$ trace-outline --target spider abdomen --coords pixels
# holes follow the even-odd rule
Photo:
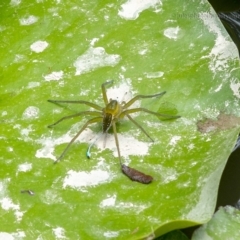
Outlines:
[[[108,131],[112,124],[113,116],[112,114],[106,113],[105,113],[103,117],[103,124],[102,122],[103,133],[109,132]]]

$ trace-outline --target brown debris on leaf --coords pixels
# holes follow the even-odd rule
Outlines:
[[[216,120],[206,118],[206,119],[198,121],[197,123],[197,127],[198,131],[202,133],[206,133],[219,130],[224,130],[236,127],[240,125],[240,117],[235,116],[233,115],[229,115],[222,113],[220,113],[217,118]]]
[[[144,184],[148,184],[152,182],[153,179],[154,178],[149,175],[147,175],[130,167],[129,167],[124,164],[122,164],[121,167],[123,173],[133,181],[137,181]]]
[[[27,189],[29,190],[21,190],[21,193],[28,193],[30,195],[34,195],[35,194],[34,191]]]

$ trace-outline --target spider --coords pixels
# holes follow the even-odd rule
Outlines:
[[[173,116],[159,113],[151,111],[145,108],[140,107],[136,108],[129,108],[134,102],[140,99],[149,98],[155,98],[164,95],[166,91],[159,93],[151,95],[137,95],[127,102],[120,103],[116,100],[112,99],[108,99],[106,91],[106,85],[112,84],[114,81],[107,81],[101,85],[103,100],[106,106],[102,108],[102,107],[94,103],[82,100],[77,101],[67,100],[48,100],[49,102],[54,103],[63,103],[80,104],[84,104],[90,106],[96,110],[90,111],[84,111],[64,117],[60,119],[56,122],[48,126],[50,128],[67,119],[76,117],[82,115],[86,115],[95,116],[87,121],[72,139],[68,144],[62,153],[57,159],[54,163],[58,162],[62,159],[69,148],[72,144],[85,129],[91,124],[98,122],[102,122],[102,132],[106,135],[112,126],[118,154],[119,161],[122,168],[125,166],[121,161],[121,157],[119,144],[116,127],[116,122],[125,117],[125,116],[135,125],[153,142],[153,140],[143,127],[133,119],[130,115],[137,112],[144,112],[160,117],[167,119],[175,119],[181,116]],[[94,141],[88,148],[87,153],[87,157],[90,158],[90,150],[92,146],[96,141]]]

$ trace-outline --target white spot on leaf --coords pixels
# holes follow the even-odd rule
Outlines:
[[[164,36],[165,36],[170,39],[176,40],[178,38],[178,34],[180,29],[179,27],[171,27],[169,28],[168,28],[164,30]]]
[[[21,172],[26,172],[31,170],[32,168],[32,164],[30,163],[22,163],[24,164],[20,164],[18,167],[18,171]]]
[[[115,66],[119,62],[121,58],[119,55],[115,54],[107,54],[104,48],[100,47],[95,48],[91,47],[82,55],[81,56],[80,55],[74,63],[75,68],[76,66],[76,71],[75,75],[79,75],[96,69],[101,67],[110,66]]]
[[[22,118],[25,119],[34,119],[38,118],[39,114],[39,108],[38,108],[34,106],[29,106],[23,113]]]
[[[53,72],[45,76],[44,77],[45,80],[48,81],[54,80],[58,80],[62,79],[63,75],[63,71],[58,71],[60,72]]]
[[[11,0],[10,5],[12,6],[16,6],[20,4],[22,0]]]
[[[100,207],[102,208],[106,207],[110,207],[111,205],[111,207],[115,205],[116,199],[116,195],[112,195],[114,196],[111,196],[101,201],[103,202],[100,203]]]
[[[119,232],[115,231],[106,231],[108,232],[104,232],[104,235],[103,233],[104,237],[109,238],[115,238],[119,236]]]
[[[164,74],[165,73],[160,71],[158,72],[153,72],[145,73],[146,77],[149,78],[159,78],[163,76]]]
[[[68,176],[66,176],[63,183],[63,187],[65,188],[68,186],[84,191],[85,188],[90,186],[94,186],[108,181],[111,180],[111,176],[110,176],[109,172],[101,170],[93,170],[89,172],[78,172],[71,170],[69,171],[68,172]]]
[[[173,136],[170,141],[170,145],[175,146],[177,143],[181,138],[181,136]]]
[[[20,240],[25,238],[26,236],[24,232],[23,231],[19,231],[17,232],[10,233],[4,232],[0,232],[0,239],[5,240],[14,240],[18,239]]]
[[[65,230],[63,228],[59,227],[55,228],[54,227],[53,232],[54,234],[56,239],[67,239],[65,235]]]
[[[25,59],[26,61],[26,56],[21,54],[16,54],[14,60],[12,60],[16,63],[19,63],[24,61]]]
[[[30,49],[34,52],[38,53],[42,52],[48,47],[48,43],[45,41],[37,41],[33,43],[30,47]]]
[[[160,0],[128,0],[127,2],[121,5],[121,9],[118,13],[119,16],[127,20],[134,20],[138,18],[140,13],[145,10],[151,7],[155,7],[158,5],[162,5]],[[159,9],[158,10],[159,12]]]
[[[234,96],[237,96],[235,97],[240,98],[240,81],[239,83],[237,79],[234,79],[232,82],[231,80],[230,87],[232,89]]]
[[[20,25],[30,25],[38,21],[38,17],[31,15],[25,18],[22,18],[18,21],[20,21]]]
[[[10,210],[14,211],[14,215],[16,216],[17,221],[20,221],[22,218],[23,214],[24,213],[20,211],[20,209],[19,205],[13,203],[11,199],[7,197],[3,197],[5,198],[0,199],[0,203],[3,210],[9,211]]]
[[[34,88],[40,86],[40,83],[38,82],[29,82],[27,88]]]
[[[214,73],[220,70],[224,70],[227,66],[228,68],[228,62],[230,58],[237,58],[238,60],[238,53],[237,49],[235,45],[232,41],[230,41],[223,35],[222,30],[219,26],[219,20],[215,12],[214,13],[212,9],[211,13],[211,17],[207,17],[209,13],[203,12],[199,13],[199,16],[210,32],[214,33],[216,37],[215,42],[215,44],[212,49],[208,56],[201,57],[204,58],[209,58],[210,56],[211,60],[209,66],[210,70]]]
[[[7,115],[8,114],[7,111],[3,111],[1,115],[2,115],[2,117]]]

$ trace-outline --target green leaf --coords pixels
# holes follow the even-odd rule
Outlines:
[[[1,3],[1,17],[0,28],[2,39],[0,46],[1,59],[0,66],[1,83],[0,88],[0,127],[1,162],[0,197],[1,235],[30,239],[54,239],[64,237],[71,239],[140,239],[156,237],[173,230],[207,222],[212,216],[215,206],[219,179],[239,133],[239,63],[237,50],[210,6],[207,2],[175,1],[160,2],[155,0],[143,2],[133,1],[106,2],[72,1],[17,1],[13,0],[9,3]],[[108,88],[108,97],[122,102],[138,94],[147,95],[167,91],[161,99],[143,99],[134,106],[173,115],[178,114],[181,118],[170,121],[161,121],[155,116],[145,113],[136,113],[131,115],[147,132],[154,140],[154,144],[127,119],[123,119],[117,126],[121,154],[123,163],[155,178],[151,184],[146,185],[131,181],[121,172],[113,135],[110,130],[105,149],[103,145],[104,139],[100,138],[93,147],[91,159],[86,158],[87,147],[101,132],[101,124],[92,125],[84,131],[59,163],[54,165],[53,161],[61,154],[71,139],[90,117],[84,116],[66,120],[51,128],[46,128],[64,116],[88,110],[87,106],[72,104],[54,104],[47,102],[48,99],[89,101],[104,107],[104,103],[101,93],[101,84],[113,78],[114,84]],[[28,193],[23,190],[32,190],[34,195]]]
[[[193,235],[192,240],[199,240],[212,239],[216,240],[227,239],[239,239],[240,237],[239,227],[240,221],[240,211],[237,209],[230,206],[225,206],[227,207],[222,207],[216,212],[211,220],[206,224],[205,224],[195,231]]]

